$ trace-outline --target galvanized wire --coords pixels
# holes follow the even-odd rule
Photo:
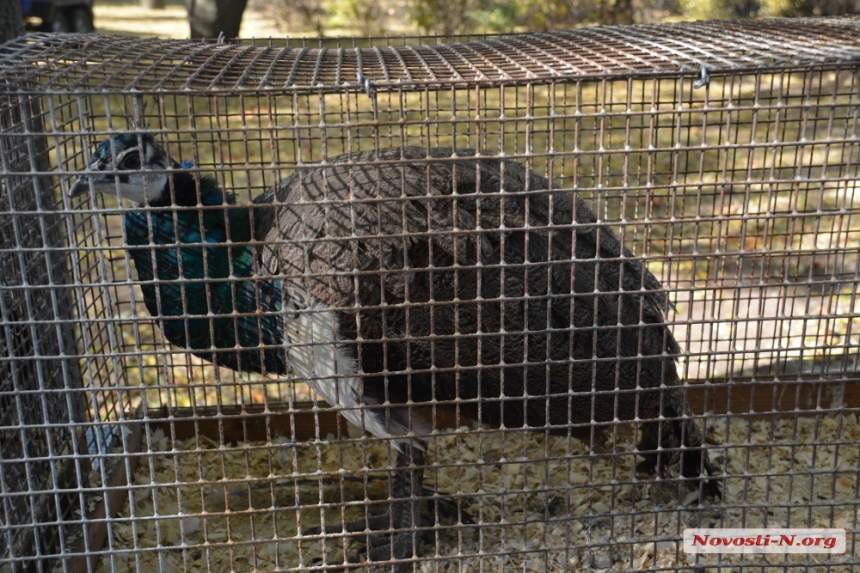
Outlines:
[[[702,68],[717,72],[845,63],[859,58],[857,17],[817,19],[779,19],[736,22],[727,21],[587,28],[570,31],[483,37],[456,43],[440,43],[439,39],[420,37],[318,40],[245,40],[237,44],[203,44],[191,41],[78,35],[70,36],[33,35],[7,44],[0,55],[0,71],[6,84],[36,81],[47,91],[208,90],[285,90],[312,93],[361,87],[357,73],[382,87],[399,89],[444,88],[454,86],[553,81],[562,78],[590,78],[653,74],[699,73]]]
[[[400,173],[405,166],[474,168],[476,158],[519,163],[531,177],[546,176],[550,190],[520,186],[512,163],[499,174],[498,189],[415,187],[347,186],[304,204],[329,210],[321,236],[230,237],[236,245],[328,251],[332,261],[356,248],[403,254],[406,245],[434,240],[458,245],[453,260],[382,267],[352,265],[304,266],[283,256],[277,269],[258,261],[253,280],[331,281],[346,276],[362,287],[334,306],[345,313],[406,318],[406,326],[384,323],[361,344],[395,345],[448,337],[456,351],[386,376],[457,373],[463,379],[492,367],[457,353],[500,336],[492,328],[433,333],[407,322],[426,309],[467,308],[470,300],[388,299],[400,279],[427,271],[437,277],[542,276],[571,261],[527,259],[478,260],[473,246],[516,231],[453,218],[453,203],[516,226],[509,204],[576,195],[595,213],[595,221],[533,217],[528,240],[593,228],[611,230],[631,252],[599,258],[603,266],[622,260],[646,265],[674,306],[665,319],[681,348],[678,369],[694,422],[713,443],[707,448],[724,479],[723,499],[710,498],[671,471],[660,479],[635,471],[634,443],[645,424],[601,419],[590,442],[512,426],[477,425],[469,416],[477,401],[460,397],[432,410],[424,488],[427,539],[406,570],[762,571],[848,571],[860,565],[857,546],[858,442],[860,223],[857,65],[860,60],[858,19],[834,18],[596,28],[557,33],[462,38],[459,43],[416,38],[324,42],[254,41],[226,45],[149,39],[35,35],[0,46],[3,169],[0,199],[0,566],[11,571],[268,570],[313,570],[338,563],[363,547],[367,533],[318,535],[310,529],[384,508],[397,488],[389,482],[397,457],[392,438],[364,435],[292,377],[236,373],[168,343],[144,303],[141,278],[127,248],[122,219],[135,208],[102,193],[71,200],[66,193],[92,160],[94,146],[119,133],[150,136],[183,166],[159,170],[214,177],[221,188],[238,194],[238,206],[349,154],[353,173]],[[684,555],[678,542],[687,526],[842,527],[849,533],[846,554],[771,558]],[[375,229],[358,224],[336,232],[338,208],[360,213],[405,213],[417,204],[430,206],[423,223]],[[484,294],[483,305],[572,305],[579,294],[525,290]],[[559,329],[531,324],[518,342],[524,354],[512,367],[550,364],[536,340]],[[393,158],[386,149],[406,147],[458,149],[445,157]],[[640,324],[581,326],[588,331],[644,330]],[[643,358],[615,356],[592,360],[620,364]],[[221,207],[175,207],[175,211],[219,212]],[[624,284],[601,293],[616,298],[631,290]]]

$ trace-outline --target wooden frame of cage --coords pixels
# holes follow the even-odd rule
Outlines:
[[[89,495],[95,509],[86,516],[88,540],[74,535],[66,540],[66,548],[73,548],[67,559],[59,559],[52,569],[52,573],[85,573],[98,567],[98,554],[104,547],[108,536],[107,519],[117,517],[124,504],[124,487],[130,483],[126,468],[133,474],[143,454],[140,449],[144,432],[153,432],[160,429],[174,441],[196,436],[205,436],[219,443],[239,443],[247,441],[260,441],[279,436],[305,441],[330,434],[344,436],[348,434],[347,421],[326,405],[320,408],[314,402],[301,402],[293,405],[280,404],[164,409],[144,411],[140,408],[128,417],[136,422],[128,424],[126,457],[108,457],[105,472],[109,476],[106,496],[100,492]],[[860,409],[860,371],[854,375],[810,381],[800,377],[783,378],[763,381],[752,378],[714,379],[706,383],[691,384],[687,389],[689,403],[697,416],[707,412],[716,415],[730,414],[757,419],[801,415],[820,415],[831,410]],[[451,411],[439,410],[436,416],[439,428],[460,427],[460,421]]]

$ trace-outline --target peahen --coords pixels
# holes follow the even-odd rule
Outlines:
[[[415,528],[422,525],[417,502],[423,490],[424,447],[431,425],[429,409],[418,406],[431,401],[486,424],[588,438],[619,420],[639,419],[641,468],[660,472],[680,456],[682,475],[695,479],[705,472],[704,491],[718,497],[722,490],[688,405],[673,360],[680,350],[662,317],[668,301],[659,282],[595,216],[586,203],[568,192],[552,191],[549,181],[514,161],[476,158],[473,150],[393,148],[329,158],[324,165],[302,167],[276,188],[242,209],[208,177],[197,179],[174,163],[149,135],[120,135],[99,145],[89,171],[71,187],[73,197],[93,189],[151,207],[126,214],[126,235],[149,312],[160,320],[167,340],[223,366],[241,370],[295,375],[306,380],[349,420],[376,435],[391,437],[399,451],[389,512],[345,525],[346,531],[394,530],[385,544],[367,549],[369,560],[408,559],[420,552]]]

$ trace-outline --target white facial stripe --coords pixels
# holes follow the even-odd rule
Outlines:
[[[144,142],[144,154],[143,154],[145,158],[144,165],[149,166],[153,164],[155,157],[157,153],[157,149],[153,146],[148,146]]]
[[[167,186],[168,179],[167,174],[161,172],[157,173],[148,173],[141,178],[143,181],[143,189],[146,195],[147,199],[151,202],[159,198]]]
[[[118,170],[119,168],[126,156],[132,153],[137,153],[139,149],[135,148],[130,148],[123,151],[118,154],[114,163],[114,164]]]
[[[106,194],[119,196],[138,204],[154,201],[160,197],[167,186],[168,176],[162,171],[168,167],[162,164],[166,158],[166,154],[160,154],[158,148],[144,143],[145,160],[139,170],[132,170],[122,175],[127,175],[127,181],[123,182],[119,176],[115,177],[106,174],[105,180],[99,181],[96,175],[94,182],[96,191]],[[134,147],[119,152],[115,159],[102,165],[97,161],[89,165],[89,170],[95,172],[112,172],[120,170],[124,160],[130,153],[138,153],[138,148]]]

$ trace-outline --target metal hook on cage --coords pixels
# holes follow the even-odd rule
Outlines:
[[[359,86],[363,88],[368,98],[373,99],[376,95],[376,89],[374,83],[359,70],[356,74]]]
[[[699,77],[694,81],[693,86],[696,89],[698,89],[709,85],[710,81],[710,78],[708,66],[706,64],[702,64]]]
[[[216,45],[222,45],[226,44],[226,37],[223,31],[220,31],[218,37],[216,41]]]
[[[3,303],[6,309],[6,313],[8,320],[12,322],[16,322],[19,320],[16,313],[12,309],[14,305],[14,299],[10,291],[5,288],[3,288],[3,295],[2,297]],[[7,285],[3,284],[4,287]]]
[[[2,303],[5,309],[8,320],[15,322],[18,319],[13,310],[14,304],[14,300],[11,289],[7,289],[11,285],[6,280],[4,272],[0,272],[0,293],[2,293]],[[0,253],[0,268],[6,268],[6,262],[2,253]],[[0,313],[0,318],[2,318],[2,313]]]
[[[158,105],[154,99],[148,100],[141,95],[134,95],[131,100],[132,102],[132,109],[126,111],[131,113],[130,122],[134,130],[142,130],[147,128],[146,118],[151,108],[154,108]]]

